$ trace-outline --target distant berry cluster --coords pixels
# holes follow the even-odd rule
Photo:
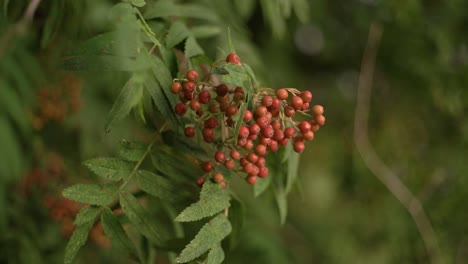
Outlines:
[[[175,107],[175,113],[181,116],[186,115],[190,108],[190,115],[194,124],[187,125],[184,130],[185,136],[191,138],[200,132],[204,142],[214,144],[217,150],[214,154],[214,159],[200,163],[207,175],[197,178],[196,183],[201,186],[207,177],[225,187],[226,183],[221,172],[216,172],[216,165],[223,165],[227,170],[238,169],[246,173],[246,181],[250,184],[256,184],[258,177],[263,178],[267,177],[269,172],[265,158],[268,152],[276,152],[282,146],[286,146],[290,141],[295,152],[302,153],[305,147],[305,141],[310,141],[314,139],[314,133],[325,124],[324,109],[321,105],[311,105],[313,94],[309,91],[302,91],[292,88],[283,88],[276,90],[268,88],[261,88],[253,94],[243,117],[239,117],[241,110],[241,105],[246,103],[244,87],[230,87],[223,83],[216,85],[210,83],[198,81],[199,73],[195,70],[189,70],[186,74],[184,79],[177,79],[172,83],[171,92],[179,95],[180,102]],[[232,63],[243,66],[237,54],[231,53],[226,58],[226,63]],[[299,121],[294,120],[298,112],[309,120]]]

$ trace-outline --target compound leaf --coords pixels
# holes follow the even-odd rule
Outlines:
[[[97,158],[86,161],[83,164],[90,169],[90,170],[103,179],[111,181],[116,181],[127,178],[133,168],[134,164],[130,162],[117,158],[101,157],[102,158]]]
[[[104,206],[110,204],[114,200],[119,188],[120,184],[118,183],[111,183],[109,184],[76,184],[70,187],[66,188],[63,192],[63,196],[67,198],[78,202],[83,203],[94,205],[99,205]]]

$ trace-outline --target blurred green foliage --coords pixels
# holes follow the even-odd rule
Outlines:
[[[361,59],[371,21],[379,22],[383,28],[383,37],[378,54],[369,128],[370,139],[380,156],[422,202],[435,230],[444,261],[448,263],[466,263],[468,259],[468,212],[464,210],[468,192],[468,89],[468,2],[460,0],[444,1],[396,1],[362,0],[358,1],[294,0],[257,1],[253,0],[179,1],[204,3],[208,10],[198,16],[223,18],[194,33],[205,37],[199,42],[209,57],[217,58],[228,45],[224,33],[229,25],[240,57],[252,66],[263,84],[275,88],[293,86],[314,92],[314,102],[326,106],[327,124],[301,156],[299,180],[288,201],[289,211],[286,224],[281,227],[273,194],[268,192],[254,200],[251,190],[245,190],[241,198],[247,206],[246,220],[239,244],[226,255],[226,263],[395,263],[429,263],[423,243],[411,217],[402,206],[365,166],[355,149],[353,138],[354,111]],[[0,212],[0,262],[21,263],[56,263],[61,261],[65,239],[60,236],[58,223],[52,221],[40,201],[45,194],[58,194],[65,183],[93,177],[79,164],[84,160],[115,151],[115,142],[122,138],[143,137],[144,133],[130,118],[116,126],[110,134],[105,134],[103,129],[107,114],[128,76],[107,72],[85,72],[77,74],[83,81],[80,111],[70,115],[62,122],[51,121],[38,131],[27,121],[38,106],[34,95],[47,84],[56,82],[63,73],[60,66],[67,51],[93,36],[109,29],[108,10],[115,1],[42,1],[31,24],[25,32],[15,31],[14,26],[21,18],[28,1],[3,1],[0,22],[0,145]],[[46,168],[44,154],[58,152],[65,160],[64,179],[50,179],[47,188],[35,190],[24,197],[17,190],[22,176],[35,167]],[[90,245],[81,257],[80,262],[100,263],[118,260],[111,251]],[[149,24],[158,33],[160,20],[156,19]]]

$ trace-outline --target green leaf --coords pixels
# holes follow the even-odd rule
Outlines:
[[[139,257],[135,246],[129,238],[123,228],[121,224],[117,218],[112,212],[109,208],[105,208],[101,216],[101,220],[104,232],[111,242],[112,242],[112,246],[135,259],[139,259]]]
[[[146,5],[146,4],[145,0],[130,0],[130,3],[135,6],[138,7],[142,7]]]
[[[166,38],[166,43],[167,47],[171,48],[178,44],[188,37],[190,36],[190,32],[187,28],[185,24],[179,21],[175,21],[171,26],[169,30],[169,32]]]
[[[206,263],[209,264],[221,264],[223,261],[225,257],[224,252],[221,246],[221,244],[218,244],[218,245],[214,247],[210,250],[208,254]]]
[[[121,193],[120,198],[120,203],[123,210],[133,225],[141,234],[149,239],[153,243],[157,245],[162,245],[163,240],[157,226],[156,225],[148,211],[140,205],[135,197],[130,193]]]
[[[199,201],[193,204],[186,208],[176,217],[175,221],[182,222],[196,221],[206,217],[212,216],[218,213],[224,209],[230,206],[230,196],[226,189],[221,188],[220,184],[213,183],[213,182],[209,180],[204,183],[202,188]]]
[[[287,157],[287,167],[286,182],[285,191],[287,195],[291,190],[293,186],[296,181],[298,175],[298,171],[300,155],[293,150],[293,146],[290,142],[286,147],[285,152],[285,157]]]
[[[64,263],[67,264],[71,264],[79,250],[86,242],[89,232],[93,226],[93,222],[87,222],[87,223],[80,225],[78,225],[70,239],[67,244],[65,251]]]
[[[263,16],[265,20],[266,23],[269,24],[274,36],[277,38],[279,38],[283,37],[286,32],[286,24],[285,20],[282,16],[280,6],[278,2],[277,1],[265,0],[260,0],[260,2],[262,6]]]
[[[66,188],[63,192],[63,196],[69,199],[82,203],[105,206],[113,202],[117,193],[119,189],[120,185],[119,183],[112,183],[108,184],[76,184],[70,187]]]
[[[248,64],[244,63],[242,64],[248,75],[253,86],[254,84],[256,87],[260,87],[259,86],[258,80],[257,80],[255,75],[252,69]]]
[[[244,223],[245,217],[245,209],[244,205],[241,201],[236,198],[231,201],[231,205],[229,208],[229,213],[228,218],[232,226],[233,231],[230,235],[228,239],[229,241],[229,249],[232,250],[235,248],[240,240]]]
[[[188,59],[197,55],[204,54],[204,52],[202,48],[199,45],[195,38],[196,37],[191,36],[187,38],[185,45],[185,55]]]
[[[281,186],[276,186],[275,191],[275,199],[278,207],[280,218],[280,223],[282,226],[286,222],[287,212],[287,194]]]
[[[232,2],[234,3],[234,4],[237,10],[237,11],[242,18],[246,19],[250,18],[253,13],[255,9],[256,3],[258,1],[254,0],[237,0]]]
[[[227,32],[228,46],[229,44],[230,53],[236,53],[233,43],[232,39],[231,32],[230,28],[228,26]]]
[[[308,0],[292,0],[293,8],[294,11],[300,22],[305,23],[309,21],[310,19],[310,7],[308,2],[306,1]]]
[[[220,214],[204,225],[197,235],[195,237],[185,248],[181,253],[177,259],[177,263],[185,263],[195,259],[210,249],[216,247],[218,243],[224,239],[231,232],[232,228],[230,223],[224,214]]]
[[[125,160],[135,162],[139,161],[144,155],[147,147],[145,143],[136,141],[128,141],[124,139],[123,138],[120,142],[120,147],[118,152],[120,157]]]
[[[271,176],[269,176],[265,178],[258,178],[258,180],[256,184],[254,186],[254,196],[257,197],[267,190],[270,185],[271,181]]]
[[[225,83],[235,86],[244,86],[244,82],[247,80],[248,82],[248,76],[245,69],[241,66],[231,63],[227,63],[225,67],[225,69],[230,73],[222,76],[222,81]]]
[[[104,157],[102,158],[97,158],[86,161],[83,164],[87,167],[93,172],[101,178],[110,181],[117,181],[121,179],[126,179],[132,171],[134,164],[130,162],[117,158]]]
[[[143,93],[143,87],[142,83],[136,80],[136,75],[127,82],[121,91],[118,97],[114,103],[107,118],[106,117],[105,128],[106,132],[110,131],[110,129],[114,123],[121,120],[128,115],[133,107],[138,104],[142,97]]]
[[[196,26],[191,28],[191,31],[194,37],[198,39],[201,38],[208,38],[213,37],[218,35],[222,32],[222,28],[220,26],[216,25],[204,25],[200,26]]]
[[[138,61],[134,58],[114,56],[112,55],[81,55],[77,56],[69,56],[64,58],[62,62],[62,68],[66,70],[75,71],[132,71],[145,70],[149,66]]]
[[[238,136],[237,138],[238,133],[239,135],[240,128],[243,123],[242,120],[244,116],[247,109],[247,103],[243,102],[245,103],[242,103],[239,110],[239,114],[234,118],[233,119],[236,123],[234,129],[234,137],[234,145],[237,145]]]
[[[151,195],[159,198],[163,200],[168,200],[172,201],[177,199],[177,192],[173,186],[175,186],[169,180],[161,176],[148,171],[139,170],[137,174],[137,180],[141,189]]]
[[[219,18],[216,12],[213,12],[213,10],[204,6],[196,4],[176,4],[169,0],[163,0],[149,4],[144,13],[145,19],[149,19],[171,17],[175,16],[180,17],[184,17],[193,18],[211,21],[218,22]]]
[[[74,224],[77,225],[81,225],[89,222],[93,222],[94,224],[94,221],[98,214],[101,212],[102,208],[98,207],[82,207],[76,217],[74,221]]]

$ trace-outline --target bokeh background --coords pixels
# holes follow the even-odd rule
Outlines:
[[[250,64],[263,84],[272,88],[291,87],[313,91],[314,102],[325,106],[327,122],[301,156],[297,188],[289,195],[287,223],[281,227],[273,194],[268,192],[255,200],[251,192],[243,194],[247,208],[245,231],[238,246],[227,255],[226,263],[468,263],[468,161],[468,2],[461,0],[442,1],[352,0],[263,0],[175,1],[194,2],[205,6],[223,19],[213,24],[213,34],[199,40],[207,55],[216,58],[220,49],[226,49],[226,28],[231,27],[234,44],[241,58]],[[63,186],[91,177],[81,164],[83,160],[115,152],[119,139],[139,137],[143,129],[130,116],[109,134],[103,132],[104,120],[128,75],[97,71],[85,72],[68,72],[59,68],[64,52],[91,37],[108,29],[107,12],[114,1],[41,1],[31,24],[20,22],[29,1],[1,0],[0,29],[0,263],[61,263],[65,244],[72,229],[72,218],[66,218],[78,209],[59,197]],[[353,133],[361,62],[372,22],[380,24],[383,32],[377,55],[372,89],[369,122],[369,139],[377,154],[422,204],[434,230],[439,251],[429,254],[412,217],[403,205],[368,168],[356,148]],[[90,242],[81,253],[80,263],[128,262],[113,253],[100,229],[90,235]]]

